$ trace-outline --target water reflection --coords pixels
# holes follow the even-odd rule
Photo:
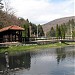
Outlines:
[[[9,68],[12,69],[18,68],[21,69],[16,72],[12,71],[14,72],[10,74],[10,75],[14,75],[12,74],[15,73],[15,75],[42,75],[40,74],[45,75],[43,74],[48,75],[74,75],[74,66],[75,68],[74,64],[75,60],[74,62],[75,58],[75,47],[66,47],[62,48],[54,48],[48,49],[50,48],[46,49],[42,49],[38,51],[30,52],[20,52],[22,53],[17,52],[17,54],[13,55],[9,55]],[[0,71],[3,70],[7,69],[6,68],[5,54],[4,56],[4,54],[0,54]]]
[[[0,54],[0,71],[3,70],[7,69],[6,68],[6,62],[5,55],[4,54]]]
[[[59,65],[60,61],[63,61],[66,57],[66,55],[65,48],[57,48],[56,50],[57,58],[57,62]]]
[[[9,57],[10,63],[9,62],[10,69],[15,68],[19,68],[17,67],[22,68],[29,69],[30,68],[31,58],[30,53],[27,53],[23,54],[15,56],[11,56]]]
[[[26,68],[24,69],[29,69],[30,68],[31,58],[29,51],[28,53],[24,53],[23,55],[23,53],[19,55],[9,56],[9,69],[20,68],[18,69]],[[7,69],[6,68],[6,62],[5,55],[4,54],[0,54],[0,71],[3,70]]]

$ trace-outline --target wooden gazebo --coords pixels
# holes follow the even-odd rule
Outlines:
[[[21,27],[16,25],[13,25],[0,29],[0,40],[1,44],[3,42],[22,42],[22,31],[25,29]]]

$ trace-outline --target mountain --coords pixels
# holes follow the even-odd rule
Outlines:
[[[72,17],[67,17],[56,19],[47,23],[42,25],[43,29],[43,31],[47,33],[49,31],[50,31],[51,26],[52,27],[56,28],[57,23],[59,25],[60,25],[64,23],[66,23],[70,20],[74,19],[75,22],[75,16],[70,16]]]

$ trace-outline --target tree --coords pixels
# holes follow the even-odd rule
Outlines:
[[[75,23],[73,18],[70,22],[70,23],[72,26],[71,25],[72,33],[72,37],[74,40],[75,34]]]
[[[73,18],[70,22],[70,25],[71,23],[73,27],[74,25],[74,20]]]
[[[32,35],[36,35],[37,33],[37,26],[35,25],[36,24],[30,23],[32,32],[31,33]]]
[[[29,24],[30,26],[29,20],[28,22],[27,20],[23,26],[24,30],[25,29],[23,33],[23,36],[26,37],[30,37],[29,34]]]
[[[61,30],[61,26],[58,26],[58,23],[56,26],[56,35],[57,39],[63,38],[62,37]]]
[[[4,1],[3,4],[4,5],[4,9],[0,10],[0,22],[2,26],[3,24],[3,28],[4,26],[15,25],[19,25],[18,19],[12,12],[12,10],[10,6],[9,7],[10,2],[9,4],[8,0],[7,1],[3,0]],[[2,4],[0,0],[0,6]],[[10,13],[11,11],[11,15]]]
[[[72,32],[72,39],[75,39],[75,30],[73,31]]]
[[[65,30],[66,32],[65,27],[65,23],[60,26],[61,37],[60,35],[61,39],[63,39],[61,38],[65,39]]]
[[[62,35],[63,39],[65,39],[65,37],[67,30],[66,29],[66,25],[64,23],[63,28],[63,37]]]
[[[58,40],[59,37],[59,27],[57,23],[56,28],[56,36]]]
[[[59,40],[61,38],[62,39],[61,27],[60,25],[58,29],[59,35],[58,33],[59,36]]]
[[[55,37],[55,31],[53,27],[51,27],[50,31],[50,35],[51,37]]]
[[[6,1],[4,0],[4,8],[5,14],[11,14],[11,15],[15,13],[13,10],[13,9],[10,5],[10,4],[9,0]]]
[[[44,36],[44,32],[42,27],[39,23],[38,28],[38,35],[40,36]]]
[[[19,17],[18,20],[18,25],[22,25],[20,26],[25,27],[23,25],[28,22],[24,19],[25,18]]]

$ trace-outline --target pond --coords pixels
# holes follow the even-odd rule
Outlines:
[[[9,55],[9,70],[10,68],[9,74],[12,75],[75,75],[75,47],[73,46],[69,46],[71,47],[56,48],[41,49],[36,51],[30,52],[21,52],[11,55]],[[4,54],[0,54],[0,71],[5,70],[6,68],[6,63]]]

